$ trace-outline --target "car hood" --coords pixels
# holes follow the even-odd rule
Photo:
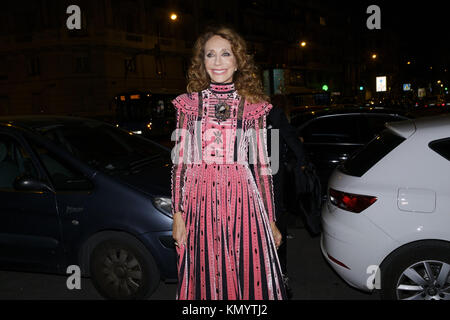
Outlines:
[[[144,166],[129,174],[125,173],[115,176],[120,181],[128,185],[145,193],[153,196],[157,195],[170,197],[171,193],[171,173],[172,165],[170,161],[161,159]]]

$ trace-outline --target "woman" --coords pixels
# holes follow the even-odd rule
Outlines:
[[[268,135],[270,138],[272,129],[279,131],[278,139],[279,167],[277,173],[273,175],[274,195],[276,223],[282,234],[282,244],[278,250],[278,254],[282,270],[285,287],[289,298],[293,295],[292,290],[290,290],[287,266],[287,243],[288,221],[288,206],[285,189],[290,186],[286,184],[293,172],[286,167],[290,166],[290,159],[289,155],[291,151],[295,157],[296,169],[303,170],[305,165],[305,154],[302,142],[298,139],[295,128],[289,122],[286,114],[289,114],[289,101],[286,95],[280,94],[276,94],[271,97],[272,108],[267,116],[268,129]],[[271,154],[270,147],[268,152]],[[292,193],[297,194],[289,190]]]
[[[272,178],[269,165],[264,131],[266,124],[266,116],[272,106],[267,102],[255,67],[250,56],[246,55],[246,44],[240,36],[229,28],[218,28],[199,37],[194,48],[194,55],[188,74],[187,94],[180,95],[172,101],[177,110],[177,141],[172,176],[173,237],[177,248],[178,282],[177,299],[283,299],[286,295],[276,249],[281,243],[281,235],[275,224]],[[254,165],[253,176],[249,163],[248,151],[251,155],[250,160]]]

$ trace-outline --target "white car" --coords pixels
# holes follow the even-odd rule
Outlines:
[[[422,118],[386,124],[387,128],[360,151],[335,170],[329,180],[327,203],[323,206],[322,215],[323,232],[321,238],[321,247],[323,255],[339,275],[352,286],[365,291],[380,289],[381,297],[385,299],[450,299],[450,115],[436,117]]]

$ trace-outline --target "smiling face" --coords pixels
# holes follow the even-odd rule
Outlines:
[[[208,40],[205,44],[204,50],[205,54],[204,59],[204,64],[207,72],[210,77],[211,81],[218,83],[227,83],[232,82],[234,72],[236,71],[237,67],[236,59],[234,55],[231,47],[231,43],[227,40],[217,35],[215,35]]]

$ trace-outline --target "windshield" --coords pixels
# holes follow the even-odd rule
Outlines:
[[[346,174],[353,176],[360,177],[366,173],[371,168],[389,153],[393,150],[405,140],[405,138],[399,136],[387,129],[385,129],[378,135],[361,149],[354,154],[339,167],[339,170]]]
[[[97,169],[105,171],[114,171],[126,169],[132,169],[165,157],[168,152],[157,144],[145,139],[131,134],[121,129],[99,122],[86,121],[81,123],[55,125],[50,128],[41,128],[39,131],[45,136],[62,146],[76,157],[82,161]]]

